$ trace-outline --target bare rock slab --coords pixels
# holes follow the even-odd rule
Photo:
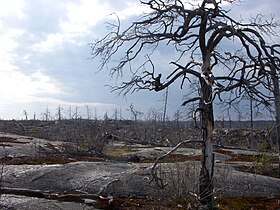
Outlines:
[[[46,209],[59,210],[63,209],[72,210],[97,210],[99,209],[79,203],[68,202],[64,202],[52,200],[49,200],[41,198],[28,197],[15,195],[1,195],[0,202],[0,209],[5,210],[18,209],[22,210],[41,209]]]
[[[81,191],[94,194],[114,194],[131,195],[135,194],[140,195],[145,195],[151,193],[147,188],[145,189],[144,185],[149,183],[149,178],[145,179],[145,177],[150,177],[150,171],[148,165],[140,165],[129,163],[99,162],[76,162],[62,165],[53,165],[38,167],[39,166],[17,165],[19,166],[11,165],[4,166],[4,185],[8,187],[26,188],[54,192],[62,192]]]
[[[75,162],[62,165],[33,165],[8,165],[4,167],[3,179],[5,187],[25,188],[50,192],[70,192],[79,191],[93,194],[104,195],[124,195],[151,196],[158,192],[154,182],[151,176],[151,164],[120,163],[116,162]],[[216,192],[221,194],[236,195],[270,195],[280,193],[280,179],[237,171],[232,166],[221,164],[217,164],[215,170],[215,184]],[[166,194],[171,193],[174,188],[182,187],[191,192],[196,192],[200,167],[200,163],[196,161],[191,162],[173,163],[165,163],[161,164],[159,169],[163,180],[167,183]],[[172,186],[172,183],[178,183],[179,186]]]

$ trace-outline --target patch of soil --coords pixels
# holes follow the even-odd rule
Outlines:
[[[10,165],[22,165],[26,164],[31,165],[54,164],[65,164],[73,162],[81,161],[100,162],[110,161],[110,158],[109,161],[106,157],[96,156],[80,156],[70,157],[62,155],[57,155],[56,154],[52,155],[35,157],[23,156],[25,157],[15,157],[5,156],[7,157],[0,158],[0,162],[1,164]],[[159,163],[171,163],[189,161],[200,161],[201,156],[190,156],[179,154],[172,154],[163,160],[159,161]],[[149,158],[139,157],[139,159],[135,162],[141,163],[155,163],[156,159],[157,158]],[[134,162],[133,160],[128,161],[130,162]],[[117,158],[121,156],[115,156]]]
[[[126,197],[128,196],[119,196],[121,197],[114,198],[113,204],[112,202],[113,207],[112,209],[130,210],[132,209],[136,210],[151,209],[170,209],[174,210],[189,209],[198,209],[199,204],[197,200],[193,197],[191,196],[187,196],[184,198],[178,199],[180,198],[174,199],[170,198],[154,199],[146,197],[132,196]],[[109,209],[109,208],[105,206],[101,206],[97,205],[96,207],[104,209]]]
[[[17,141],[17,138],[5,137],[0,137],[0,143],[12,143],[23,144],[27,144],[28,142]]]
[[[262,160],[262,156],[258,154],[258,155],[239,154],[235,154],[234,152],[226,150],[220,149],[214,149],[214,153],[215,152],[222,154],[229,155],[231,158],[227,161],[230,162],[252,162],[257,164],[258,163],[263,163],[268,165],[263,165],[263,167],[258,169],[254,166],[256,165],[250,166],[248,166],[242,165],[234,168],[237,170],[240,171],[247,173],[250,173],[262,175],[276,178],[280,178],[279,175],[279,169],[277,168],[273,168],[272,165],[274,163],[278,163],[278,158],[273,156],[269,157],[270,158],[266,160]]]
[[[225,150],[221,149],[214,149],[214,153],[215,152],[222,154],[229,155],[231,158],[227,161],[232,162],[252,162],[257,159],[261,157],[261,155],[257,155],[241,154],[237,154],[232,151]],[[272,157],[271,159],[271,163],[278,163],[278,158],[276,157]]]
[[[110,155],[117,156],[121,156],[127,153],[130,153],[139,151],[139,149],[134,148],[130,147],[126,147],[122,146],[124,147],[116,147],[104,150],[104,153]]]
[[[27,156],[23,157],[4,157],[0,159],[0,161],[2,164],[9,165],[21,165],[26,164],[30,165],[53,164],[64,164],[72,162],[83,161],[90,161],[94,162],[101,161],[105,161],[104,159],[97,157],[86,156],[74,157],[76,158],[59,155],[47,155],[49,156],[31,157]]]
[[[178,162],[193,161],[200,161],[201,159],[201,155],[191,155],[175,154],[171,154],[164,158],[164,159],[159,161],[159,163],[174,163]],[[156,161],[157,157],[153,158],[140,158],[140,162],[143,163],[154,163]]]
[[[217,200],[218,206],[219,204],[219,209],[224,210],[246,210],[250,209],[257,210],[265,210],[263,209],[269,210],[273,210],[280,209],[280,194],[268,197],[262,196],[251,196],[253,197],[247,196],[232,196],[226,197],[228,196],[219,197]]]
[[[6,165],[21,165],[26,164],[30,165],[45,164],[63,164],[72,162],[67,158],[63,157],[52,156],[44,157],[29,157],[25,156],[27,157],[4,157],[0,159],[1,163],[5,164]]]
[[[158,162],[161,163],[173,163],[177,162],[194,161],[199,161],[201,160],[201,156],[199,155],[195,156],[191,155],[175,154],[171,154],[162,160]],[[110,155],[118,157],[122,156],[128,153],[131,153],[139,151],[139,148],[135,148],[131,147],[122,146],[120,147],[116,147],[104,150],[104,154]],[[138,158],[140,158],[139,162],[142,163],[153,163],[156,161],[157,157],[152,158],[140,157]]]
[[[175,198],[171,197],[167,198],[155,198],[144,196],[107,196],[103,196],[95,194],[90,194],[79,191],[67,192],[59,193],[54,193],[46,192],[38,190],[34,190],[23,188],[10,188],[4,187],[1,189],[2,194],[8,194],[26,196],[26,197],[43,198],[49,200],[55,200],[65,202],[73,202],[77,203],[86,204],[95,208],[109,210],[128,210],[135,209],[133,210],[154,209],[172,209],[176,210],[183,209],[197,209],[199,204],[197,200],[194,196],[186,196],[183,198]]]
[[[9,194],[22,195],[30,197],[44,198],[50,200],[54,200],[81,203],[86,204],[95,208],[108,210],[112,209],[117,210],[132,210],[168,209],[177,210],[186,209],[190,209],[195,210],[199,209],[199,203],[196,197],[191,195],[187,195],[183,197],[178,198],[174,197],[155,198],[143,196],[114,196],[116,197],[108,196],[101,196],[94,194],[88,194],[78,191],[72,192],[56,193],[52,193],[44,192],[37,190],[19,189],[13,188],[9,189],[4,187],[2,190],[3,194]],[[216,203],[221,210],[249,210],[247,209],[262,210],[266,209],[269,210],[275,210],[280,208],[280,194],[270,196],[220,196],[216,199]]]
[[[116,205],[114,209],[118,209],[127,210],[134,209],[138,210],[143,209],[170,209],[174,210],[189,209],[199,209],[199,203],[197,199],[191,196],[187,196],[183,199],[170,199],[154,200],[146,198],[135,198],[121,197],[116,199],[114,203]],[[261,196],[240,196],[230,197],[224,196],[217,198],[216,202],[221,210],[246,210],[250,209],[257,210],[276,210],[280,208],[280,194],[269,197]]]
[[[13,142],[18,139],[15,139],[17,138],[6,137],[0,137],[0,142]]]
[[[254,167],[250,166],[248,166],[242,165],[244,166],[240,166],[235,170],[241,171],[246,173],[250,173],[262,175],[276,178],[280,178],[279,175],[279,169],[277,168],[267,168],[267,170],[258,170]]]

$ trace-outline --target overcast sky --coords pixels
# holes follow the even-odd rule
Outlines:
[[[140,5],[138,0],[21,0],[0,0],[0,119],[20,119],[24,117],[23,110],[27,111],[31,118],[35,112],[39,119],[47,107],[54,116],[58,105],[62,106],[66,116],[70,106],[74,109],[78,106],[81,114],[84,114],[83,107],[88,106],[92,111],[96,110],[100,117],[107,110],[110,117],[113,109],[122,109],[123,115],[129,115],[127,109],[132,102],[135,108],[144,112],[151,108],[158,109],[163,106],[160,101],[163,97],[163,92],[156,93],[152,92],[142,92],[130,95],[125,98],[116,96],[116,92],[112,94],[106,84],[115,84],[115,80],[110,78],[106,71],[97,72],[98,60],[89,60],[90,54],[88,43],[106,33],[105,22],[112,20],[111,13],[116,12],[124,24],[125,23],[142,14],[145,9]],[[233,10],[235,15],[244,17],[260,13],[268,15],[273,14],[280,17],[280,0],[243,0],[242,4]],[[170,98],[168,104],[168,112],[171,117],[180,106],[184,92],[174,87],[170,92]]]

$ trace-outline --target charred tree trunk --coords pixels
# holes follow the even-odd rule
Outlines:
[[[213,139],[212,135],[214,126],[214,121],[212,99],[212,88],[211,77],[211,73],[208,67],[207,70],[202,72],[208,77],[200,79],[201,87],[201,94],[200,92],[201,98],[200,102],[201,114],[201,125],[203,141],[202,150],[202,154],[201,167],[199,183],[199,191],[200,203],[208,209],[215,209],[215,205],[213,191],[213,176],[214,162],[213,143]]]
[[[276,129],[277,135],[278,151],[279,160],[278,167],[278,175],[280,178],[280,96],[279,83],[279,79],[277,75],[277,73],[275,67],[271,65],[271,77],[273,85],[273,89],[274,99],[276,116]]]

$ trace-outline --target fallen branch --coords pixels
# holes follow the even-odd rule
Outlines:
[[[42,198],[50,200],[54,200],[68,202],[84,203],[87,204],[86,200],[90,200],[94,201],[91,203],[94,203],[98,201],[104,201],[109,203],[110,202],[112,198],[108,197],[109,198],[105,197],[95,194],[89,194],[85,192],[81,192],[79,191],[71,193],[58,193],[44,192],[40,190],[36,190],[21,188],[14,188],[2,187],[1,190],[1,194],[10,194],[23,196],[30,197]]]
[[[45,198],[46,195],[41,191],[39,190],[35,190],[20,188],[13,188],[1,187],[1,195],[4,194],[11,194],[24,196],[31,197],[41,198]]]
[[[164,189],[167,184],[164,184],[162,179],[157,175],[157,172],[156,167],[159,162],[160,161],[164,159],[174,152],[181,146],[185,144],[196,143],[203,143],[203,141],[195,140],[186,140],[188,141],[183,141],[178,143],[178,144],[165,154],[161,156],[158,157],[155,162],[151,170],[151,172],[153,179],[151,181],[155,180],[156,184],[162,189]]]

